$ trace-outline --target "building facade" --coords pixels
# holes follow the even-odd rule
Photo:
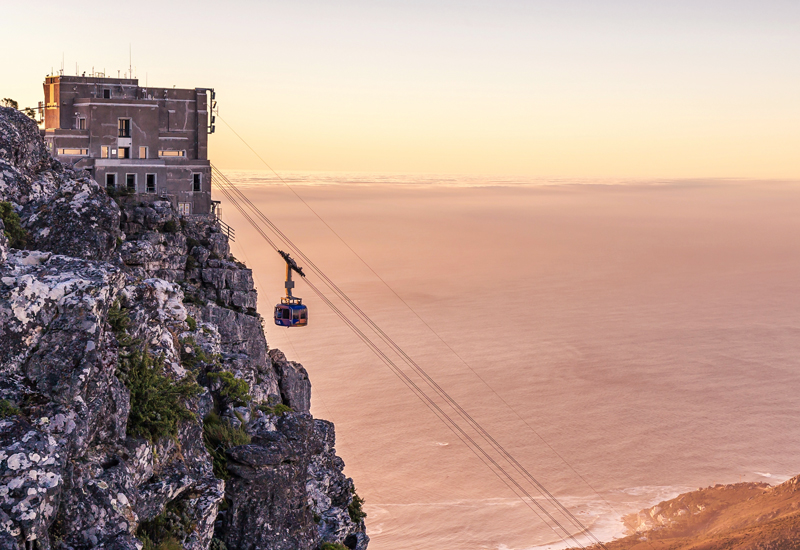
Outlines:
[[[211,171],[208,156],[208,135],[213,132],[213,118],[209,111],[209,103],[213,101],[213,90],[205,88],[187,89],[140,87],[137,79],[55,75],[46,77],[44,84],[44,139],[52,155],[65,164],[89,171],[98,182],[110,188],[161,197],[170,200],[182,214],[203,214],[211,211]]]

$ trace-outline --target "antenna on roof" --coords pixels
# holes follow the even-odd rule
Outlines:
[[[132,72],[132,47],[130,42],[129,45],[129,73],[128,71],[129,78],[132,78],[133,73]]]

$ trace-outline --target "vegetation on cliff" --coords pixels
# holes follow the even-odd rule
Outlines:
[[[199,395],[202,391],[191,374],[176,382],[164,374],[164,357],[154,357],[140,341],[131,337],[128,333],[130,322],[127,310],[115,301],[108,313],[109,322],[122,349],[119,355],[118,376],[130,391],[130,411],[128,419],[128,433],[135,437],[143,437],[154,443],[164,437],[176,438],[180,421],[194,420],[197,416],[186,407],[186,400]]]
[[[4,234],[9,240],[9,247],[21,249],[25,248],[27,240],[27,232],[21,225],[19,215],[15,212],[12,204],[4,201],[0,203],[0,217],[4,224]]]

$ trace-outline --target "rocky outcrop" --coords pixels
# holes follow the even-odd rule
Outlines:
[[[49,155],[35,125],[28,117],[13,109],[0,107],[0,199],[13,203],[28,231],[28,248],[49,251],[80,258],[109,261],[115,260],[117,240],[122,234],[119,228],[119,210],[101,187],[84,173],[77,173],[64,167]]]
[[[685,549],[722,550],[734,548],[738,550],[790,550],[800,548],[800,475],[776,486],[750,482],[713,486],[682,494],[677,497],[623,518],[630,534],[623,538],[590,547],[596,550],[603,548],[609,550]]]
[[[230,507],[223,515],[222,524],[223,540],[229,548],[270,548],[276,550],[311,550],[316,548],[321,538],[330,541],[342,541],[352,535],[348,543],[352,548],[365,549],[368,541],[363,532],[363,524],[352,522],[347,509],[353,490],[353,482],[342,474],[343,462],[335,456],[333,424],[314,419],[308,414],[283,415],[275,422],[259,422],[254,425],[252,443],[231,450],[229,467],[232,477],[228,485],[229,495],[233,496]],[[295,502],[296,506],[281,506],[282,502]]]
[[[362,517],[353,514],[354,483],[342,473],[344,463],[335,453],[333,424],[310,417],[310,384],[306,370],[267,347],[250,270],[231,256],[226,239],[210,216],[180,217],[168,202],[141,203],[136,196],[112,198],[86,174],[67,169],[49,157],[33,122],[13,109],[0,108],[0,201],[10,201],[28,235],[26,250],[11,249],[0,224],[0,417],[0,548],[105,548],[141,550],[143,541],[192,549],[318,548],[322,542],[338,542],[354,549],[365,550],[368,541]]]

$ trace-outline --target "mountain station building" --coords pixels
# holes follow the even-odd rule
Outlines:
[[[52,155],[66,165],[89,171],[97,182],[110,188],[159,197],[171,201],[181,214],[205,214],[211,211],[211,167],[208,158],[208,135],[214,131],[214,119],[208,108],[214,97],[214,89],[204,88],[186,89],[141,87],[135,78],[106,78],[103,74],[90,76],[49,75],[44,82],[44,139]]]

